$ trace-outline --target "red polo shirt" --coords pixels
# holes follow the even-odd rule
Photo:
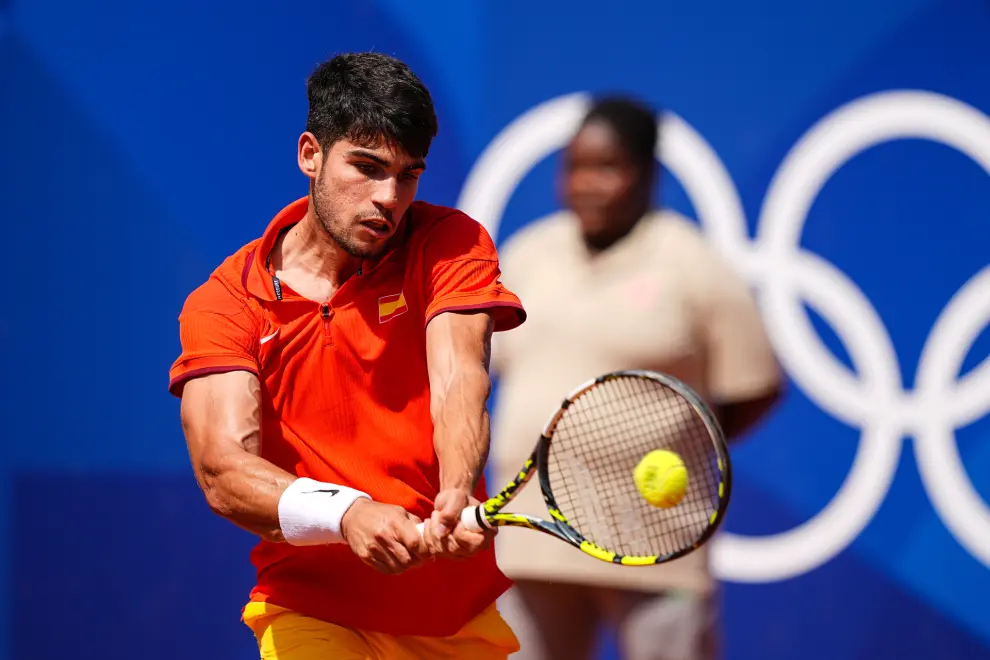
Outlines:
[[[304,197],[280,211],[263,235],[231,256],[187,300],[179,317],[182,352],[170,370],[170,391],[179,397],[188,378],[242,368],[260,376],[262,404],[262,456],[290,473],[360,489],[377,501],[396,504],[425,519],[431,514],[439,485],[439,467],[433,444],[425,334],[427,322],[444,311],[483,309],[494,315],[496,332],[514,328],[526,319],[519,299],[500,284],[497,254],[492,240],[482,226],[459,211],[415,201],[398,229],[390,251],[377,261],[363,263],[361,273],[348,279],[328,302],[319,303],[303,298],[282,283],[279,301],[266,260],[281,230],[304,218],[308,203]],[[437,560],[397,576],[382,575],[360,561],[346,544],[306,547],[260,541],[251,554],[258,578],[250,597],[346,627],[402,635],[450,636],[493,602],[510,584],[496,566],[494,548],[465,561]],[[474,495],[481,501],[487,497],[483,479]]]

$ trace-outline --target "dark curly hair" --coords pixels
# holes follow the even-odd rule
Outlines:
[[[437,118],[429,91],[407,65],[394,57],[378,53],[347,53],[338,55],[318,66],[308,79],[307,86],[309,109],[306,130],[314,134],[323,149],[329,149],[338,139],[345,138],[369,146],[379,146],[383,141],[399,145],[412,157],[425,158],[438,129]]]

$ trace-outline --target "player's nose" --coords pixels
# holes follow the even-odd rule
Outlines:
[[[373,201],[379,206],[388,209],[396,208],[398,201],[398,183],[395,177],[385,177],[377,182],[375,188]]]

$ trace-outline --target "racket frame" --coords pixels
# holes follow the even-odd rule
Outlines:
[[[732,468],[724,433],[713,411],[695,391],[679,380],[668,375],[648,370],[618,370],[601,375],[582,384],[572,391],[545,424],[544,430],[532,453],[514,478],[497,494],[478,506],[465,510],[462,520],[476,524],[478,529],[490,529],[494,527],[524,527],[534,529],[563,540],[589,555],[606,562],[630,566],[654,565],[668,562],[688,554],[705,544],[720,527],[724,519],[732,492]],[[605,382],[629,377],[653,380],[675,391],[691,405],[704,424],[717,453],[720,477],[718,506],[705,530],[692,545],[667,554],[644,556],[621,555],[597,545],[586,538],[569,523],[558,507],[550,485],[549,472],[549,454],[555,428],[568,408],[587,391]],[[534,474],[538,475],[542,495],[552,521],[544,520],[527,514],[502,512],[502,510],[530,480]]]

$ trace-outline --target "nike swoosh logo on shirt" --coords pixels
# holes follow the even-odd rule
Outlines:
[[[264,344],[273,339],[278,335],[280,329],[276,329],[273,333],[260,339],[260,344]]]

